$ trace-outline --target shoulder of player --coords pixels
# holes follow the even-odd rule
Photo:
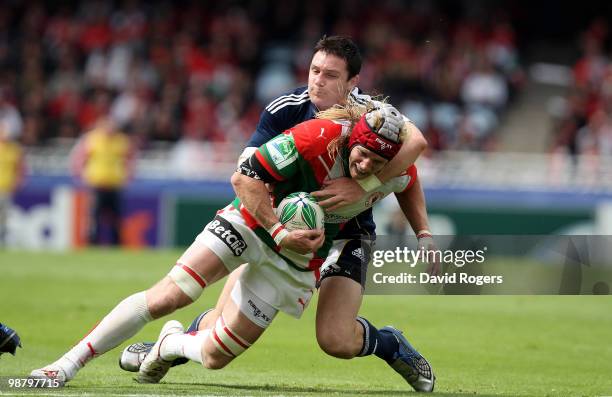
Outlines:
[[[285,113],[290,113],[295,112],[304,107],[310,107],[310,99],[307,87],[299,87],[299,88],[280,96],[273,100],[266,106],[265,110],[273,115],[281,115]]]
[[[315,158],[327,152],[329,143],[339,137],[346,128],[345,124],[331,120],[317,119],[312,119],[297,125],[288,131],[293,137],[296,148],[302,157],[306,159],[310,159]]]
[[[354,100],[358,103],[362,105],[366,105],[370,103],[376,108],[381,107],[385,104],[381,101],[373,98],[371,96],[363,93],[359,88],[355,87],[350,94]],[[402,114],[402,116],[405,122],[412,122],[406,115]]]

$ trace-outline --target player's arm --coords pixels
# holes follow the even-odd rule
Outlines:
[[[425,197],[423,189],[417,174],[416,167],[412,166],[407,170],[411,177],[410,183],[403,191],[395,193],[399,205],[414,232],[417,237],[419,248],[423,248],[427,250],[435,250],[436,248],[432,235],[430,231]],[[428,265],[427,272],[432,275],[437,275],[440,271],[439,263],[433,262]]]
[[[427,148],[427,142],[422,133],[411,121],[405,121],[403,127],[407,132],[407,138],[403,143],[397,155],[387,163],[383,169],[376,175],[381,183],[385,183],[394,177],[398,176],[414,163],[422,152]]]
[[[395,194],[401,209],[416,235],[418,236],[420,232],[429,231],[429,224],[424,193],[422,187],[418,178],[414,178],[412,185],[401,192]]]
[[[322,190],[311,193],[319,200],[319,204],[328,211],[333,211],[356,202],[366,193],[374,190],[391,179],[400,175],[413,164],[419,156],[427,147],[427,142],[418,128],[404,117],[404,125],[381,126],[379,131],[388,131],[389,135],[383,135],[388,139],[398,142],[400,130],[405,137],[399,152],[385,166],[377,175],[373,175],[360,181],[356,181],[350,178],[338,178],[324,182]],[[381,111],[398,111],[394,108],[390,106],[381,109]]]
[[[266,149],[266,145],[274,145],[274,141],[257,149],[255,153],[239,166],[239,170],[231,177],[231,182],[237,195],[246,209],[271,235],[279,246],[303,254],[316,251],[324,241],[324,232],[317,230],[299,230],[289,231],[280,224],[279,218],[274,212],[267,188],[265,183],[280,183],[289,178],[297,175],[297,164],[291,163],[291,154],[284,159],[275,159],[284,163],[280,170]],[[276,138],[292,143],[291,139],[286,136]]]
[[[237,195],[246,209],[254,216],[260,225],[267,229],[269,229],[279,221],[273,210],[268,191],[263,181],[254,178],[243,174],[238,171],[232,175],[231,182]]]

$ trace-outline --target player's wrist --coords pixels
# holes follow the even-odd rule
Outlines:
[[[432,233],[427,229],[421,229],[423,230],[419,230],[416,234],[417,239],[426,238],[428,237],[431,238],[433,237]]]
[[[282,240],[289,234],[289,232],[284,225],[279,222],[278,222],[274,224],[274,225],[267,229],[268,232],[271,236],[276,244],[276,245],[280,245]]]
[[[371,175],[367,177],[362,179],[356,179],[356,181],[361,187],[365,192],[371,192],[382,185],[382,183],[380,179],[375,175]]]

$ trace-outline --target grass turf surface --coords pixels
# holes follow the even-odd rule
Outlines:
[[[591,396],[612,395],[612,297],[605,296],[366,296],[361,313],[378,327],[390,324],[404,330],[410,340],[432,363],[437,376],[436,395],[551,396]],[[282,314],[254,346],[222,371],[209,371],[194,363],[174,368],[159,385],[139,385],[132,380],[133,374],[120,370],[117,364],[119,348],[93,361],[65,388],[38,392],[8,389],[4,378],[0,395],[139,395],[194,395],[313,396],[332,395],[394,396],[409,393],[412,389],[382,361],[375,357],[340,360],[325,355],[317,346],[314,332],[315,298],[301,321]],[[24,377],[32,370],[55,360],[82,336],[120,300],[132,293],[146,288],[163,276],[179,255],[177,251],[153,251],[141,252],[92,250],[63,254],[0,251],[0,321],[18,330],[24,346],[15,357],[5,354],[0,359],[0,377]],[[187,324],[200,312],[214,304],[221,288],[219,283],[206,290],[199,301],[171,316]],[[128,343],[140,340],[155,340],[163,321],[150,323]]]

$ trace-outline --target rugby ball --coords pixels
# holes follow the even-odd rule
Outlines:
[[[280,203],[275,211],[281,222],[288,230],[302,230],[319,229],[323,228],[323,223],[325,215],[323,209],[319,205],[314,197],[305,192],[298,192],[287,195]]]

